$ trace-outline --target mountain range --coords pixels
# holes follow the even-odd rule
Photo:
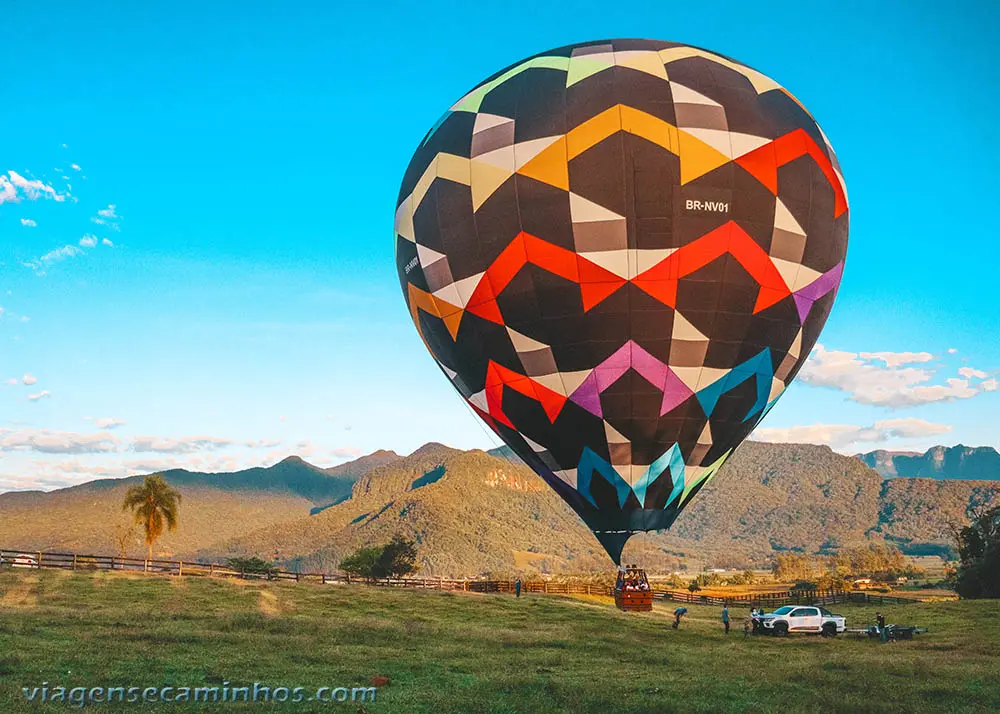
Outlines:
[[[397,532],[417,541],[422,572],[434,576],[607,570],[611,563],[591,533],[545,483],[507,450],[463,451],[429,443],[408,456],[382,450],[331,469],[321,469],[293,456],[271,466],[221,475],[171,470],[162,476],[182,493],[180,528],[157,541],[156,552],[164,557],[221,561],[234,556],[254,555],[302,570],[333,570],[344,556],[362,545],[384,542]],[[997,484],[984,480],[885,478],[861,459],[842,455],[822,446],[746,442],[668,531],[633,536],[623,558],[660,570],[675,568],[763,566],[778,552],[826,553],[871,542],[894,544],[911,554],[948,554],[951,524],[964,521],[968,507],[1000,496]],[[129,522],[120,505],[127,488],[142,481],[139,477],[96,481],[50,492],[15,492],[0,494],[0,543],[1,547],[106,553],[117,551],[115,535]],[[139,531],[130,535],[130,555],[144,552]]]
[[[923,453],[879,450],[857,455],[865,464],[879,472],[885,478],[905,477],[910,478],[929,478],[939,480],[953,479],[972,480],[1000,480],[1000,454],[993,447],[968,447],[960,444],[952,447],[936,446]]]

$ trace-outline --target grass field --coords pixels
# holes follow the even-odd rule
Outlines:
[[[845,637],[829,640],[808,636],[743,639],[741,610],[732,611],[736,626],[727,639],[722,633],[718,608],[693,606],[679,631],[670,629],[669,602],[650,614],[628,615],[615,611],[604,598],[521,597],[385,590],[360,586],[252,583],[217,579],[32,571],[0,572],[0,713],[73,710],[69,704],[27,704],[21,687],[182,686],[303,686],[307,700],[320,686],[364,687],[377,675],[392,680],[380,688],[374,703],[88,704],[87,711],[277,711],[570,713],[759,712],[993,712],[1000,710],[1000,601],[917,604],[882,608],[891,622],[905,622],[931,628],[915,640],[887,645]],[[862,626],[873,619],[874,607],[846,606],[833,608],[848,617],[848,626]]]

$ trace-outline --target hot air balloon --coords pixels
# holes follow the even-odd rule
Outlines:
[[[420,142],[403,177],[395,214],[396,258],[401,286],[414,324],[437,364],[474,411],[579,514],[617,564],[626,540],[635,532],[668,528],[775,403],[808,356],[830,312],[845,264],[849,216],[844,179],[830,143],[811,115],[792,94],[767,76],[728,57],[687,45],[650,40],[612,39],[566,46],[519,61],[479,84],[451,106]]]

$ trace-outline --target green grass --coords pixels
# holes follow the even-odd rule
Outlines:
[[[242,686],[256,681],[273,686],[366,686],[373,675],[388,676],[392,683],[379,689],[376,703],[314,704],[143,705],[89,704],[87,710],[106,711],[485,712],[509,713],[820,712],[996,712],[1000,698],[1000,603],[987,601],[916,604],[882,608],[890,622],[905,622],[931,628],[914,641],[888,644],[845,637],[829,640],[808,636],[743,639],[741,610],[732,610],[736,626],[728,638],[722,634],[718,608],[693,606],[679,631],[669,628],[671,603],[643,615],[619,613],[605,601],[539,596],[474,595],[305,584],[244,583],[210,578],[129,577],[107,574],[9,571],[0,573],[0,711],[4,713],[73,710],[67,705],[31,706],[24,701],[21,686],[180,686]],[[852,627],[873,621],[875,607],[837,606]]]

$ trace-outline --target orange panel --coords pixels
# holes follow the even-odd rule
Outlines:
[[[577,255],[573,252],[526,233],[521,233],[524,238],[525,251],[529,262],[565,279],[575,282],[580,282],[580,277],[577,262]]]
[[[777,181],[777,166],[773,142],[760,147],[738,158],[735,162],[751,174],[774,194],[777,195],[778,190]]]

